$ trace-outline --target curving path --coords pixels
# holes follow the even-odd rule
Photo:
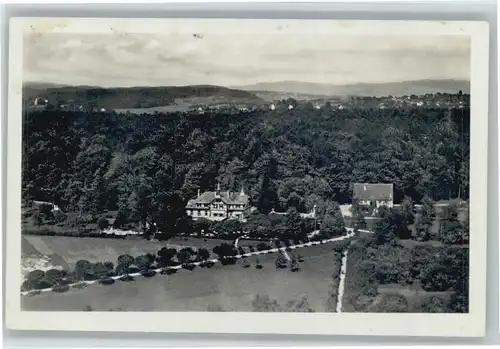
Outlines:
[[[354,231],[351,229],[347,229],[348,233],[349,234],[338,237],[317,241],[293,245],[286,247],[274,248],[266,250],[260,251],[251,252],[241,255],[236,255],[235,258],[240,259],[243,257],[247,257],[257,255],[270,253],[274,253],[280,251],[287,256],[286,251],[287,248],[294,249],[302,248],[310,246],[318,245],[322,243],[329,243],[333,242],[340,241],[351,238],[355,235]],[[86,284],[88,285],[98,283],[100,279],[94,280],[81,281],[73,283],[68,285],[70,288],[76,285]],[[48,292],[53,290],[53,287],[39,290],[22,291],[20,295],[27,295],[40,292]],[[109,277],[112,279],[117,280],[127,275],[134,277],[142,276],[140,272],[135,273],[125,274]],[[182,269],[182,264],[177,266],[167,267],[173,269]],[[164,268],[158,268],[152,270],[158,273],[161,272]],[[190,263],[198,267],[203,261]],[[210,259],[209,262],[217,263],[220,260],[216,259]]]
[[[347,267],[347,258],[348,250],[346,249],[343,254],[341,265],[340,279],[337,297],[337,301],[336,310],[337,314],[342,312],[342,304],[344,293],[345,286],[345,282]]]

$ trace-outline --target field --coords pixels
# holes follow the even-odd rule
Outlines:
[[[192,271],[182,270],[175,274],[167,276],[158,274],[151,278],[139,277],[130,282],[118,281],[112,285],[95,284],[79,290],[72,289],[64,293],[47,292],[32,296],[22,296],[21,301],[23,310],[36,311],[79,311],[89,308],[95,311],[203,311],[211,310],[224,311],[251,311],[256,309],[253,303],[256,296],[266,296],[282,305],[290,301],[299,301],[305,296],[311,309],[316,312],[334,311],[335,305],[330,293],[333,282],[332,276],[338,268],[333,249],[334,244],[325,244],[300,249],[293,252],[301,255],[304,259],[298,272],[293,272],[289,269],[276,269],[274,263],[278,253],[262,255],[246,258],[250,264],[250,268],[244,268],[242,264],[244,259],[238,261],[236,265],[224,266],[217,263],[213,268],[197,268]],[[258,270],[255,266],[257,259],[264,268]]]

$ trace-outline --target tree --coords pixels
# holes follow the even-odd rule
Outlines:
[[[210,256],[210,254],[208,250],[204,248],[199,248],[197,252],[197,259],[201,261],[207,261]]]
[[[105,217],[101,217],[98,222],[98,225],[101,230],[107,229],[109,227],[109,223],[107,219]]]
[[[289,267],[288,266],[288,260],[280,253],[276,259],[275,261],[275,265],[277,269],[281,269]]]
[[[117,260],[118,263],[121,264],[128,266],[132,265],[134,263],[134,259],[132,256],[125,254],[124,255],[120,255]]]
[[[405,225],[408,226],[412,225],[415,221],[414,207],[414,203],[412,199],[410,197],[406,196],[403,201],[401,205],[402,213]]]
[[[297,238],[302,238],[304,235],[302,227],[302,220],[299,213],[296,209],[292,207],[292,208],[288,209],[285,217],[283,223],[284,228],[281,235],[281,240],[285,240]]]
[[[80,280],[84,279],[87,274],[92,273],[92,265],[89,261],[85,260],[80,260],[76,262],[74,269],[74,273],[76,280]]]
[[[225,259],[223,258],[233,257],[237,255],[237,252],[234,246],[226,243],[223,243],[213,248],[213,252],[217,255],[219,259]]]
[[[182,248],[177,254],[177,258],[180,263],[183,264],[190,262],[191,262],[192,257],[196,254],[192,248],[188,247],[184,248]]]
[[[468,236],[466,236],[463,225],[460,222],[458,218],[458,213],[455,207],[450,207],[446,208],[445,217],[441,224],[441,230],[439,238],[441,242],[448,245],[459,244],[463,244],[468,240]]]
[[[416,220],[417,239],[421,241],[425,241],[430,240],[431,236],[431,230],[433,223],[435,219],[435,211],[434,202],[428,197],[424,197],[422,200],[422,208],[420,213]]]
[[[361,207],[359,204],[355,204],[351,207],[352,219],[353,225],[355,229],[366,229],[366,221],[365,221],[363,212]]]
[[[395,239],[396,235],[394,231],[393,223],[391,217],[389,208],[384,207],[379,208],[379,218],[374,229],[375,239],[376,244],[385,244],[389,243]]]
[[[178,251],[174,248],[168,248],[164,247],[159,250],[157,254],[158,256],[158,261],[161,266],[167,266],[172,264],[172,259],[176,256],[177,252]]]

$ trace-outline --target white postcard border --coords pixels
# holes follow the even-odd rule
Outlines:
[[[7,329],[32,330],[202,333],[302,334],[442,336],[450,337],[481,336],[485,335],[486,307],[487,166],[489,51],[489,25],[485,22],[391,21],[365,21],[238,19],[176,19],[32,18],[12,18],[10,24],[9,53],[9,88],[7,131],[6,250],[6,325]],[[471,107],[470,222],[472,229],[470,245],[470,312],[466,314],[428,314],[324,313],[164,312],[43,312],[21,311],[19,287],[21,246],[21,166],[22,128],[21,111],[23,35],[25,31],[45,31],[73,33],[82,32],[101,34],[116,32],[153,33],[168,32],[172,30],[183,32],[222,32],[263,34],[268,33],[309,33],[339,35],[469,35],[471,39]]]

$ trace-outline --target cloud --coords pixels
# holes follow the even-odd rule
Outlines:
[[[242,85],[260,82],[292,80],[339,84],[365,82],[376,82],[427,79],[470,79],[470,40],[464,36],[377,36],[281,35],[257,35],[205,34],[201,39],[189,34],[174,33],[162,35],[154,34],[74,34],[52,33],[27,35],[24,42],[25,53],[24,58],[25,80],[75,84],[88,84],[106,86],[169,85],[209,84],[226,85]]]

